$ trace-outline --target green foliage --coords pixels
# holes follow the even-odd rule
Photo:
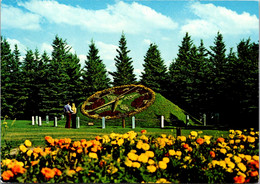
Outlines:
[[[160,93],[165,94],[168,86],[167,85],[168,80],[167,69],[162,58],[159,50],[157,45],[155,44],[150,44],[149,48],[144,58],[144,65],[143,63],[144,71],[141,75],[141,82],[143,85],[148,87],[155,91]]]
[[[115,58],[114,60],[115,60],[116,71],[114,72],[109,72],[109,74],[113,76],[113,83],[112,81],[113,86],[117,86],[130,84],[134,84],[136,81],[136,77],[134,73],[134,69],[132,63],[133,63],[132,58],[128,56],[128,54],[130,51],[131,50],[127,50],[127,42],[124,34],[123,32],[119,41],[119,49],[116,50],[118,54]]]
[[[89,51],[87,56],[87,60],[85,62],[85,66],[82,73],[83,79],[82,87],[85,99],[92,94],[98,91],[108,88],[110,83],[110,79],[108,77],[107,71],[105,66],[98,53],[99,52],[95,45],[94,41],[92,40],[90,45],[89,46]]]

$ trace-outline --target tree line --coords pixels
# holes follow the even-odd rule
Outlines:
[[[114,59],[116,68],[115,72],[108,72],[105,65],[100,57],[98,49],[93,39],[89,45],[89,50],[83,67],[81,67],[79,59],[77,55],[70,52],[71,48],[65,40],[56,35],[52,43],[53,50],[50,57],[45,50],[41,55],[38,49],[26,51],[25,57],[21,60],[21,55],[17,45],[11,50],[10,45],[6,39],[1,37],[1,117],[6,115],[12,118],[25,119],[30,119],[32,115],[42,115],[56,116],[62,113],[63,107],[67,100],[71,100],[78,104],[84,101],[89,96],[95,92],[112,86],[116,86],[128,84],[142,84],[161,94],[194,116],[199,118],[204,112],[209,117],[214,113],[218,115],[222,124],[235,126],[244,124],[258,127],[258,66],[259,44],[253,42],[249,39],[243,39],[238,43],[236,52],[231,48],[227,50],[222,34],[218,32],[215,38],[214,43],[209,49],[205,48],[202,40],[198,46],[193,43],[193,41],[188,33],[184,36],[179,48],[177,56],[168,67],[165,64],[160,52],[158,45],[151,43],[144,57],[143,70],[138,81],[134,73],[133,60],[129,55],[130,50],[127,47],[127,41],[124,33],[122,33],[116,55]],[[111,75],[113,80],[108,76]]]

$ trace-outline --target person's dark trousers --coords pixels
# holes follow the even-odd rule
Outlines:
[[[71,113],[67,113],[66,116],[66,123],[65,128],[70,128],[71,117]]]
[[[76,114],[72,114],[71,116],[72,124],[72,128],[76,128]]]

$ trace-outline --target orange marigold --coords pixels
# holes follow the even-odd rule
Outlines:
[[[44,176],[46,179],[50,179],[54,177],[56,173],[55,172],[55,171],[49,168],[45,167],[46,168],[42,168],[41,172]]]
[[[6,170],[8,171],[4,171],[1,176],[2,176],[3,180],[7,181],[11,179],[10,178],[14,176],[13,172],[10,170]]]
[[[148,132],[145,130],[141,130],[142,135],[143,134],[146,134]]]
[[[46,136],[45,139],[50,145],[54,146],[54,139],[52,137],[48,136]]]
[[[256,169],[255,171],[251,171],[250,174],[251,178],[252,177],[258,176],[258,171]]]
[[[12,172],[15,174],[21,173],[21,174],[25,173],[26,169],[24,168],[19,164],[15,164],[12,168]]]
[[[210,151],[210,155],[212,158],[216,158],[214,157],[216,156],[214,151]]]
[[[217,142],[225,142],[225,139],[221,137],[220,136],[217,140]]]
[[[188,144],[184,144],[183,146],[186,150],[187,148],[188,150],[189,146]]]
[[[241,176],[237,176],[232,179],[234,179],[234,183],[244,183],[245,181],[245,177],[240,175]]]
[[[199,138],[195,141],[200,145],[204,143],[204,139],[203,138]]]
[[[55,173],[55,175],[60,176],[62,175],[62,173],[59,169],[55,168],[53,168],[53,170]]]

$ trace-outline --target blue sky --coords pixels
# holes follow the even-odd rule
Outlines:
[[[152,1],[146,0],[135,1],[129,0],[124,1],[116,0],[28,0],[2,0],[1,7],[1,33],[13,47],[16,43],[23,57],[28,49],[34,50],[37,48],[42,54],[45,49],[50,55],[52,49],[51,44],[56,35],[67,40],[67,42],[72,48],[72,52],[77,54],[81,60],[82,66],[88,52],[91,39],[94,39],[96,45],[99,50],[99,54],[106,66],[108,71],[115,71],[114,59],[117,54],[116,50],[118,46],[118,42],[123,31],[126,37],[128,49],[132,51],[128,55],[132,57],[136,75],[139,76],[143,69],[142,64],[150,43],[154,43],[158,45],[162,57],[168,67],[176,56],[180,44],[186,32],[190,34],[192,39],[197,46],[202,38],[206,47],[213,45],[214,39],[218,31],[223,34],[224,40],[228,51],[232,46],[235,49],[240,40],[250,38],[253,42],[258,42],[259,38],[259,1],[185,1],[163,0]]]

